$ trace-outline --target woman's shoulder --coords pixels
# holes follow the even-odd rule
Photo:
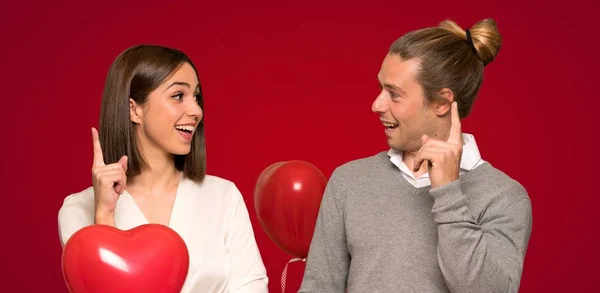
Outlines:
[[[237,190],[236,184],[232,181],[228,179],[221,177],[207,174],[201,182],[196,182],[188,180],[191,184],[193,188],[198,189],[217,191],[230,191],[233,189]]]
[[[94,196],[93,187],[89,187],[81,191],[69,195],[64,198],[63,203],[58,213],[59,237],[60,235],[61,244],[64,246],[70,236],[80,229],[94,223]]]
[[[62,211],[74,209],[83,210],[89,210],[93,211],[94,207],[94,192],[91,186],[83,190],[70,194],[64,198],[63,203],[60,209]]]
[[[235,202],[242,199],[242,195],[236,184],[231,180],[219,176],[211,175],[207,174],[201,182],[195,182],[187,179],[190,193],[200,194],[214,200],[222,201],[225,200],[230,203]]]

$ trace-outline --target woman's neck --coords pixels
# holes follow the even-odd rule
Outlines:
[[[127,189],[148,195],[158,195],[177,186],[179,184],[181,173],[175,167],[173,154],[159,159],[157,158],[146,158],[147,167],[142,169],[140,174],[128,180],[127,185]]]

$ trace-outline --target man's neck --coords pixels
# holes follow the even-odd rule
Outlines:
[[[418,171],[415,172],[413,169],[414,163],[415,158],[418,152],[418,150],[416,151],[403,151],[403,156],[402,156],[404,164],[410,169],[415,177],[416,178],[418,178],[428,172],[428,163],[426,162],[423,163]]]
[[[413,170],[414,162],[416,156],[420,150],[422,145],[419,141],[419,147],[414,149],[408,150],[402,150],[403,156],[403,161],[406,166],[412,171],[416,179],[428,172],[428,162],[421,163],[420,169],[416,171]],[[442,141],[447,141],[449,136],[449,125],[439,126],[439,128],[448,130],[436,131],[428,134],[429,138]]]

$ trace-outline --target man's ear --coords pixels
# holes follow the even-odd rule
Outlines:
[[[143,112],[141,108],[133,99],[129,99],[129,104],[131,121],[136,124],[140,124],[142,120],[142,118]]]
[[[437,92],[437,96],[440,98],[436,101],[436,107],[435,111],[437,116],[443,116],[450,112],[452,103],[454,102],[454,96],[453,91],[447,88],[443,88]]]

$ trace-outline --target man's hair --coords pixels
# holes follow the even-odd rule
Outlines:
[[[495,59],[501,47],[501,36],[493,19],[484,19],[475,24],[470,30],[465,31],[453,21],[447,20],[443,22],[437,27],[426,28],[410,32],[395,41],[390,48],[390,54],[398,55],[404,60],[416,59],[421,64],[416,78],[423,88],[426,101],[432,101],[440,98],[437,94],[440,89],[447,88],[451,90],[458,105],[460,117],[463,118],[469,115],[483,80],[484,67]]]

